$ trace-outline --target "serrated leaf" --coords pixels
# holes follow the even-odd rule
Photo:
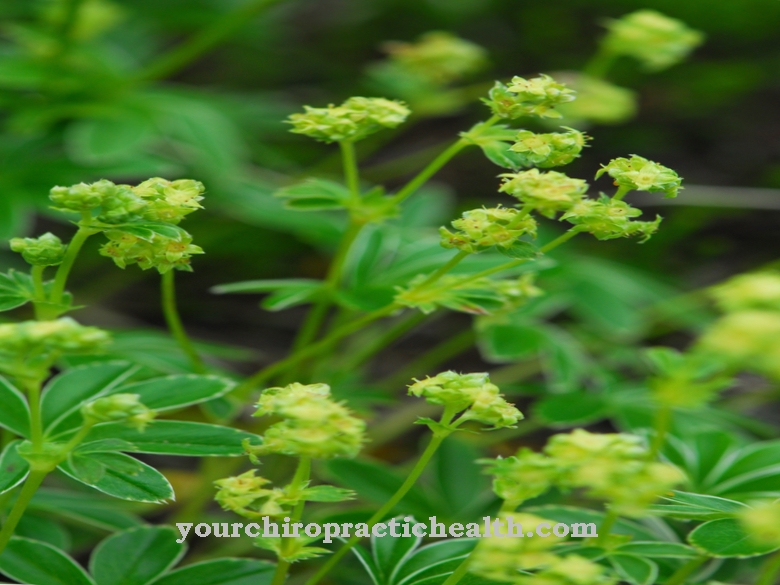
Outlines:
[[[0,273],[0,312],[12,310],[25,304],[33,298],[32,291],[27,285],[27,281],[30,279],[29,275],[11,269],[7,274]]]
[[[155,469],[129,456],[119,453],[97,453],[85,454],[73,453],[69,459],[58,466],[65,474],[78,481],[116,498],[133,501],[153,503],[163,503],[174,498],[172,487],[166,478]]]
[[[658,568],[657,564],[647,559],[638,556],[626,554],[615,554],[608,557],[615,570],[621,577],[633,585],[650,585],[655,582],[658,575]]]
[[[0,495],[12,489],[21,483],[27,476],[29,472],[29,463],[22,457],[18,453],[16,448],[22,441],[16,440],[7,444],[0,455]]]
[[[73,559],[53,546],[42,542],[25,538],[13,537],[0,557],[0,571],[21,583],[29,583],[37,585],[96,585],[90,577]]]
[[[276,567],[268,562],[258,560],[225,558],[216,560],[202,562],[190,565],[173,571],[163,576],[154,582],[154,585],[270,585]]]
[[[133,446],[130,452],[190,456],[241,456],[246,454],[242,442],[247,439],[251,444],[260,444],[263,440],[257,435],[228,427],[202,423],[166,420],[154,420],[142,431],[116,423],[107,423],[98,425],[92,428],[79,449],[89,449],[93,451],[99,449],[94,444],[99,442],[121,440]],[[65,441],[72,433],[56,438]]]
[[[145,585],[171,568],[179,561],[186,551],[186,545],[175,542],[180,538],[177,530],[167,526],[142,526],[117,533],[101,541],[92,553],[89,565],[90,571],[97,585]]]
[[[3,427],[18,435],[29,438],[30,428],[30,413],[26,400],[21,392],[9,381],[0,375],[0,406],[0,427]]]
[[[688,534],[687,540],[690,544],[709,555],[720,558],[729,557],[735,557],[742,558],[762,555],[780,549],[779,546],[754,541],[737,520],[730,518],[713,520],[700,525]]]

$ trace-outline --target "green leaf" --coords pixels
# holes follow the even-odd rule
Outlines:
[[[111,229],[118,229],[146,241],[151,241],[157,235],[177,241],[182,241],[187,235],[187,231],[177,225],[161,222],[152,222],[142,221],[116,225]]]
[[[559,505],[544,505],[527,508],[524,511],[552,521],[564,523],[570,526],[576,523],[594,524],[598,527],[603,523],[605,514],[591,509]],[[638,540],[647,541],[657,540],[658,536],[646,527],[636,522],[620,518],[615,524],[612,533],[629,535]]]
[[[71,557],[49,544],[25,538],[13,537],[0,557],[0,571],[19,582],[37,585],[95,585],[93,580],[89,576]]]
[[[32,300],[32,291],[26,286],[26,282],[30,279],[29,275],[11,269],[7,274],[0,273],[0,312],[7,311],[21,306]]]
[[[80,413],[76,416],[70,425],[59,425],[71,414],[78,411],[81,404],[86,401],[106,394],[133,374],[136,369],[133,365],[127,362],[103,362],[71,368],[53,378],[44,388],[41,403],[41,410],[44,428],[56,432],[63,432],[81,424]]]
[[[593,392],[573,392],[569,393],[545,396],[534,404],[535,414],[548,423],[553,425],[570,426],[579,426],[592,423],[605,417],[607,409],[603,396]]]
[[[389,537],[371,537],[371,543],[372,557],[382,579],[382,583],[389,585],[394,582],[396,574],[405,560],[409,557],[419,545],[422,539],[418,537],[403,537],[399,538]],[[404,521],[400,516],[396,518],[399,525],[396,529],[396,533],[402,533]]]
[[[434,575],[447,577],[452,571],[454,566],[458,565],[474,548],[477,541],[474,539],[461,538],[435,542],[420,548],[402,564],[395,576],[394,585],[411,585]]]
[[[94,492],[84,493],[41,488],[37,491],[30,504],[28,509],[63,518],[71,522],[76,522],[103,530],[113,531],[125,529],[142,524],[142,520],[137,516],[127,511],[129,504],[121,501],[97,496]]]
[[[129,456],[119,453],[94,453],[82,455],[78,453],[72,453],[68,460],[60,464],[57,468],[72,478],[111,496],[121,499],[141,502],[160,503],[175,499],[171,485],[163,475],[153,468]]]
[[[645,557],[662,558],[692,558],[699,555],[696,550],[684,544],[671,542],[649,542],[635,541],[616,547],[613,551],[623,554],[627,554]]]
[[[17,453],[17,446],[22,442],[19,440],[15,440],[6,445],[0,456],[0,494],[4,493],[12,489],[21,483],[27,476],[29,472],[29,463]]]
[[[448,513],[452,517],[467,520],[470,514],[488,504],[493,498],[492,492],[489,488],[490,480],[483,472],[482,467],[475,462],[483,454],[474,446],[473,442],[462,439],[456,435],[443,442],[439,448],[434,463],[434,468],[436,483],[436,492],[440,494],[446,505]]]
[[[658,568],[657,564],[647,559],[638,556],[626,554],[612,554],[609,559],[615,570],[620,576],[628,582],[634,585],[650,585],[655,582],[658,575]]]
[[[530,242],[518,240],[508,247],[497,246],[496,250],[500,253],[511,258],[520,259],[532,259],[540,256],[541,254],[536,246]]]
[[[251,280],[214,286],[210,289],[212,293],[219,294],[242,293],[263,293],[276,291],[291,288],[312,289],[322,287],[323,281],[311,279],[267,279],[263,280]]]
[[[89,449],[94,451],[100,448],[94,444],[103,441],[107,446],[107,450],[114,450],[111,446],[117,439],[131,445],[133,449],[125,449],[129,452],[188,456],[241,456],[246,454],[242,442],[247,439],[252,444],[260,444],[262,440],[259,436],[243,431],[222,426],[201,423],[166,420],[157,420],[151,422],[142,432],[119,423],[100,424],[92,428],[79,449]],[[58,440],[68,439],[67,435],[58,437]]]
[[[686,520],[711,520],[731,517],[747,509],[748,506],[740,502],[710,495],[698,494],[678,491],[674,491],[672,497],[664,496],[660,499],[667,503],[655,505],[651,508],[654,513],[667,517]]]
[[[138,152],[154,137],[154,129],[148,117],[128,109],[113,112],[113,117],[96,118],[96,117],[83,118],[71,123],[66,133],[66,145],[71,155],[78,161],[89,165],[104,164],[126,159]]]
[[[61,550],[66,551],[71,547],[71,536],[64,526],[51,518],[32,513],[28,510],[20,520],[14,532],[16,536],[28,538],[47,543]]]
[[[363,567],[369,575],[373,585],[383,585],[383,578],[371,554],[358,544],[351,549],[352,553],[356,556]]]
[[[306,501],[327,502],[337,502],[351,500],[355,498],[355,491],[326,485],[321,485],[304,489],[302,493],[303,497]]]
[[[291,209],[302,210],[318,210],[343,208],[351,196],[349,191],[344,185],[322,179],[310,178],[301,183],[282,188],[274,193],[275,197],[286,199],[285,206]]]
[[[0,427],[3,427],[18,435],[29,438],[30,428],[30,412],[26,400],[21,392],[9,381],[0,375],[0,406]]]
[[[478,326],[477,331],[479,348],[484,358],[493,363],[511,362],[537,355],[545,345],[545,336],[538,326],[523,323],[515,321],[489,321]]]
[[[688,542],[708,555],[720,558],[727,557],[735,557],[742,558],[762,555],[780,549],[780,547],[770,544],[755,542],[736,520],[732,518],[722,518],[717,520],[713,520],[700,525],[688,535]]]
[[[101,542],[94,550],[90,559],[89,569],[97,585],[145,585],[174,566],[186,553],[186,546],[175,541],[180,537],[176,529],[166,526],[142,526],[114,534]]]
[[[220,397],[229,392],[235,386],[232,381],[217,376],[188,374],[190,375],[176,375],[144,381],[114,389],[110,394],[121,393],[137,394],[141,403],[156,411],[165,411],[183,408],[192,405],[201,403],[211,399]]]
[[[275,566],[264,561],[245,559],[226,558],[193,564],[169,573],[154,582],[154,585],[270,585],[275,570]]]

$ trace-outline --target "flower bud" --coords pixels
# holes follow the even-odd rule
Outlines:
[[[630,218],[640,216],[642,212],[622,201],[613,199],[602,195],[599,200],[584,199],[570,207],[560,218],[580,227],[582,231],[590,233],[600,240],[605,240],[625,237],[640,236],[640,242],[645,242],[657,231],[662,219],[659,215],[653,222],[639,221],[634,221]]]
[[[621,157],[614,159],[600,169],[596,174],[597,179],[606,172],[613,178],[616,186],[629,190],[633,190],[653,192],[664,192],[664,196],[668,198],[675,198],[681,188],[682,180],[676,172],[669,168],[636,155],[632,155],[630,159]]]
[[[332,400],[329,386],[325,384],[306,385],[294,383],[284,387],[267,388],[258,400],[256,416],[272,415],[285,419],[270,426],[263,435],[263,444],[256,446],[246,446],[252,456],[274,453],[323,459],[338,457],[356,457],[365,441],[365,422],[357,418],[343,405]]]
[[[38,238],[14,238],[10,240],[10,246],[12,251],[22,254],[25,261],[34,266],[54,266],[61,263],[65,255],[66,247],[57,236],[47,232]]]
[[[776,272],[760,272],[756,273],[739,275],[711,288],[710,293],[722,311],[731,312],[754,309],[780,311],[780,274]]]
[[[100,254],[112,259],[116,265],[124,269],[127,265],[137,264],[143,270],[155,268],[162,274],[173,269],[191,271],[190,262],[191,256],[204,253],[201,247],[191,243],[192,238],[187,232],[181,231],[179,239],[169,238],[156,232],[150,240],[145,240],[120,230],[111,230],[104,233],[110,240],[100,248]]]
[[[306,135],[323,142],[356,141],[385,128],[394,128],[403,123],[411,112],[404,104],[398,101],[381,98],[352,97],[339,106],[330,105],[326,108],[314,108],[304,105],[305,113],[292,114],[288,120],[293,126],[292,132]]]
[[[551,458],[539,453],[534,452],[527,448],[522,448],[516,456],[480,461],[488,465],[486,472],[493,476],[493,491],[500,498],[515,505],[543,494],[551,488],[560,473],[557,463]]]
[[[537,222],[530,216],[523,217],[517,209],[499,207],[493,208],[484,208],[464,212],[461,219],[454,220],[451,225],[458,231],[453,233],[443,227],[440,228],[441,244],[444,248],[454,248],[471,253],[476,253],[497,246],[504,248],[510,247],[516,240],[525,235],[536,237]]]
[[[566,210],[582,199],[583,194],[587,191],[588,185],[586,181],[571,178],[564,174],[555,171],[541,172],[537,169],[531,169],[517,173],[509,173],[501,175],[504,179],[498,191],[512,195],[525,204],[532,206],[542,214],[548,217],[553,217],[557,212]]]
[[[53,321],[29,321],[17,323],[0,324],[0,354],[15,354],[21,356],[31,352],[42,353],[85,353],[102,350],[109,342],[110,338],[107,332],[94,327],[83,326],[69,318],[61,318]]]
[[[738,514],[737,518],[755,543],[771,545],[776,547],[780,547],[780,503],[776,501],[771,502],[763,502],[755,504],[751,507],[745,509]]]
[[[234,512],[244,517],[255,519],[265,516],[281,516],[285,511],[281,502],[284,498],[284,492],[278,488],[269,489],[263,486],[270,484],[270,480],[255,476],[255,470],[251,470],[238,476],[221,479],[214,482],[218,490],[215,499],[224,510]]]
[[[199,202],[203,199],[204,186],[201,182],[189,179],[170,181],[160,178],[151,178],[132,188],[132,192],[147,202],[142,213],[144,219],[177,224],[187,215],[203,207]]]
[[[393,61],[403,69],[421,78],[443,85],[460,79],[484,68],[487,61],[487,52],[480,46],[458,37],[448,32],[434,31],[423,34],[416,43],[394,42],[385,43],[383,47]]]
[[[139,401],[139,394],[119,393],[96,399],[81,406],[81,414],[87,424],[94,424],[106,422],[121,422],[142,432],[147,425],[157,414]]]
[[[495,114],[503,118],[514,119],[526,116],[535,116],[543,118],[560,118],[561,114],[554,109],[557,105],[572,101],[576,98],[576,92],[557,82],[551,77],[547,75],[529,79],[514,77],[508,86],[497,81],[489,93],[489,99],[482,99]]]
[[[607,21],[608,33],[603,41],[604,50],[614,55],[625,55],[633,57],[640,61],[647,70],[654,71],[665,69],[681,61],[696,47],[703,42],[704,35],[700,32],[690,28],[683,22],[652,10],[638,10],[619,19]]]
[[[81,183],[68,187],[56,186],[51,189],[49,197],[54,204],[56,209],[64,211],[88,211],[96,208],[102,205],[105,199],[113,195],[116,189],[116,185],[110,181],[106,180],[101,180],[91,184]]]
[[[526,130],[520,131],[515,138],[516,142],[509,149],[521,156],[517,158],[519,166],[546,168],[567,165],[580,156],[581,151],[589,138],[584,133],[567,127],[568,132],[562,133],[549,133],[539,134]]]
[[[428,403],[446,406],[454,412],[465,411],[461,417],[462,420],[474,420],[489,425],[493,428],[511,427],[524,417],[522,413],[503,398],[498,387],[490,383],[488,373],[458,374],[452,371],[446,371],[435,376],[415,381],[409,388],[409,395],[424,397]]]
[[[133,192],[132,187],[125,185],[116,185],[112,193],[103,199],[101,213],[98,217],[99,221],[110,224],[119,224],[141,219],[143,211],[147,208],[147,204],[143,199]]]

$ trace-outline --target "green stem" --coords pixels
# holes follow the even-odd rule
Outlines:
[[[98,232],[87,225],[91,221],[91,217],[87,211],[82,214],[82,223],[67,247],[63,261],[58,267],[54,280],[49,300],[53,305],[57,305],[61,304],[68,277],[75,261],[82,247],[88,238]],[[55,316],[50,311],[46,311],[48,317]]]
[[[311,468],[311,459],[307,457],[300,457],[295,474],[289,486],[289,493],[292,498],[301,491],[309,480]],[[285,581],[290,566],[289,562],[279,558],[271,585],[282,585]],[[296,505],[290,518],[290,524],[298,522],[302,516],[305,504],[305,500],[300,500]],[[282,557],[290,552],[288,544],[291,540],[282,538]]]
[[[148,82],[167,77],[183,68],[226,39],[239,28],[246,25],[257,13],[279,0],[250,0],[245,4],[218,19],[209,26],[167,53],[161,56],[134,76],[134,82]]]
[[[767,559],[756,582],[756,585],[775,585],[777,582],[776,578],[780,569],[780,552],[776,552]]]
[[[443,276],[449,272],[463,260],[471,254],[468,252],[460,251],[446,263],[429,276],[429,277],[417,286],[416,289],[419,290],[431,285],[438,281]]]
[[[654,426],[655,432],[652,442],[648,458],[652,460],[656,459],[663,447],[672,422],[672,411],[670,406],[666,404],[662,404],[657,412]]]
[[[457,568],[441,585],[456,585],[468,572],[469,567],[472,561],[473,555],[470,553],[461,563]]]
[[[360,202],[359,173],[354,144],[352,141],[341,141],[339,144],[341,150],[345,179],[347,186],[349,189],[353,205]]]
[[[431,316],[417,311],[412,311],[399,320],[383,333],[371,342],[363,345],[360,349],[356,350],[345,362],[341,368],[345,371],[351,371],[360,366],[386,347]]]
[[[44,440],[40,404],[41,380],[34,380],[26,379],[24,383],[27,393],[27,397],[30,413],[30,439],[34,450],[38,451],[42,449]]]
[[[208,369],[187,334],[179,314],[176,301],[175,282],[175,270],[169,270],[161,275],[162,308],[167,325],[171,334],[177,342],[181,349],[188,358],[194,371],[201,374],[206,373]]]
[[[619,517],[617,513],[611,509],[609,509],[602,523],[598,528],[599,532],[599,536],[597,538],[596,543],[599,544],[605,543]]]
[[[630,187],[624,186],[619,186],[619,187],[612,199],[615,201],[621,201],[625,196],[627,194],[632,190]]]
[[[33,301],[36,320],[41,320],[44,314],[44,310],[40,303],[44,303],[47,301],[43,282],[43,275],[46,267],[37,265],[32,267],[31,274],[34,290],[34,299]]]
[[[30,501],[46,476],[49,473],[45,471],[31,471],[27,477],[18,497],[7,518],[0,532],[0,555],[4,551],[14,532]]]
[[[392,203],[397,204],[401,203],[415,192],[423,185],[450,160],[464,148],[475,143],[464,137],[457,140],[440,154],[411,180],[395,195],[391,199]],[[501,119],[497,116],[494,116],[482,124],[483,129],[492,126]]]
[[[682,585],[690,575],[704,563],[707,559],[707,557],[697,557],[690,560],[679,568],[665,581],[664,585]],[[772,585],[772,580],[767,583],[757,583],[757,585]]]
[[[403,483],[395,493],[367,522],[369,530],[389,513],[402,499],[415,484],[443,441],[450,434],[447,432],[440,432],[434,434],[425,450]],[[329,559],[305,585],[315,585],[357,544],[360,538],[353,536],[333,555]],[[442,423],[448,424],[454,414],[446,410],[441,419]]]

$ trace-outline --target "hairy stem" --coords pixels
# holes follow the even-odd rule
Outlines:
[[[0,555],[4,551],[14,532],[30,501],[46,476],[49,473],[45,471],[31,471],[25,481],[17,499],[8,516],[0,532]]]
[[[57,305],[61,304],[68,277],[78,255],[86,240],[97,231],[88,226],[91,221],[91,217],[88,212],[82,212],[82,221],[78,230],[68,245],[62,263],[59,265],[56,273],[49,300],[53,305]],[[58,316],[54,313],[58,310],[55,308],[46,308],[43,312],[45,318],[53,318]]]
[[[169,270],[161,275],[161,286],[162,308],[169,331],[176,341],[181,349],[188,358],[193,370],[197,373],[203,374],[208,371],[206,366],[186,332],[179,314],[176,300],[175,283],[175,270]]]

